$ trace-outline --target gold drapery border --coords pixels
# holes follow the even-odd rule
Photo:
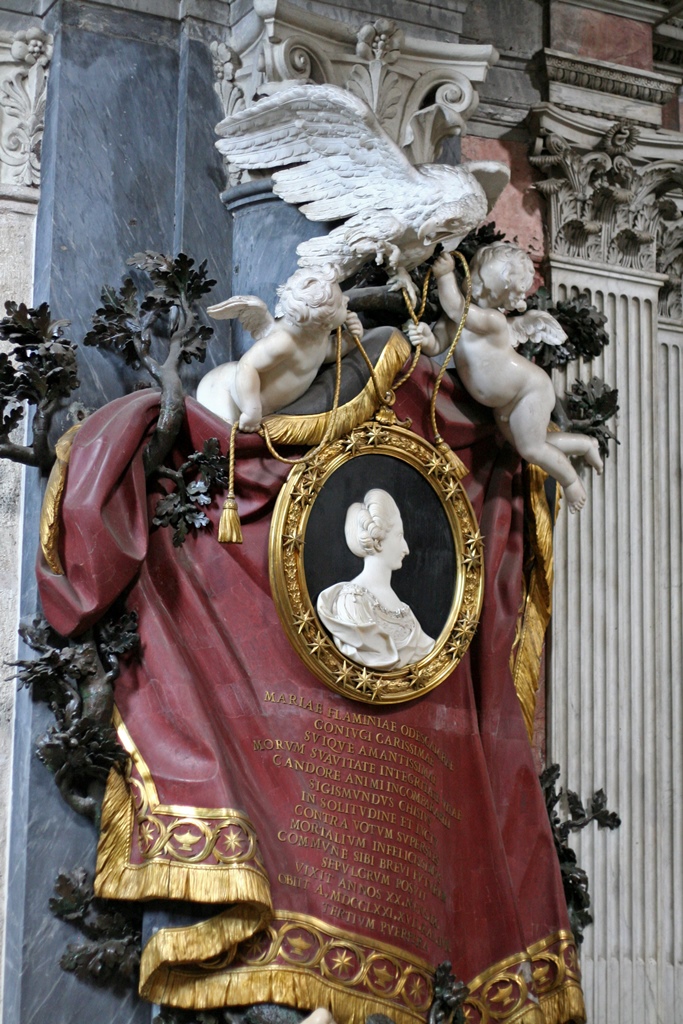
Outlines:
[[[293,416],[276,414],[264,417],[272,443],[287,445],[317,445],[325,435],[330,418],[334,415],[334,429],[328,440],[333,441],[346,434],[372,416],[378,408],[379,403],[372,379],[368,379],[362,390],[351,400],[338,408],[334,414],[330,411],[314,414]],[[401,332],[394,330],[380,353],[374,368],[380,392],[384,395],[390,388],[395,378],[410,356],[412,350],[410,344]]]
[[[553,516],[549,507],[545,491],[546,473],[537,466],[527,464],[524,469],[525,497],[525,507],[532,561],[511,660],[515,688],[520,704],[530,741],[533,741],[534,719],[545,636],[552,610],[553,558]]]
[[[465,1017],[468,1024],[566,1024],[572,1020],[580,1024],[586,1020],[575,941],[571,931],[561,930],[531,946],[526,951],[511,956],[487,969],[468,983],[470,994],[465,1004]]]
[[[70,427],[60,438],[55,445],[56,459],[49,476],[43,500],[39,525],[39,537],[42,552],[49,567],[55,575],[64,575],[64,570],[62,566],[58,551],[60,533],[59,528],[59,514],[66,478],[71,449],[76,434],[82,425],[82,421]]]
[[[99,897],[135,900],[162,898],[221,904],[231,903],[250,904],[260,920],[269,918],[272,912],[269,881],[257,851],[249,864],[229,863],[207,864],[166,857],[153,858],[143,863],[133,863],[131,858],[136,819],[135,799],[127,778],[113,768],[109,776],[102,808],[101,825],[94,890]],[[207,820],[215,822],[236,820],[251,825],[241,812],[228,808],[195,808],[161,804],[151,775],[115,707],[113,721],[120,740],[140,778],[146,805],[154,814],[172,816],[181,820],[196,819],[198,830]]]
[[[383,942],[372,941],[336,927],[311,916],[289,911],[275,912],[270,926],[217,963],[193,964],[159,964],[153,977],[147,973],[140,994],[153,1001],[193,1009],[271,1001],[312,1008],[322,1006],[329,1008],[336,1018],[346,1024],[362,1024],[369,1013],[388,1013],[397,1024],[416,1024],[423,1021],[431,1001],[433,968],[425,962]]]
[[[256,934],[239,951],[231,950],[217,963],[158,964],[153,976],[147,973],[140,994],[152,1001],[180,1007],[198,1009],[272,1001],[306,1008],[325,1007],[343,1024],[362,1024],[370,1013],[385,1013],[398,1024],[423,1023],[431,996],[431,968],[425,963],[407,960],[402,952],[377,941],[371,948],[367,940],[310,917],[289,911],[276,913],[266,933]],[[469,983],[470,994],[463,1007],[467,1024],[565,1024],[586,1021],[572,933],[559,931],[526,950],[493,965]],[[317,944],[313,944],[313,955],[308,965],[290,962],[274,962],[273,948],[288,929],[300,940],[302,927],[307,936],[317,932]],[[384,997],[376,991],[359,990],[359,984],[368,976],[368,960],[386,971],[386,966],[395,968],[392,997]],[[329,957],[334,952],[337,958],[332,969],[353,959],[342,960],[344,949],[365,959],[364,972],[351,965],[349,979],[339,981],[330,976]],[[418,1006],[405,1005],[411,979],[421,985]],[[540,993],[529,981],[540,977]],[[326,960],[328,969],[319,967]]]

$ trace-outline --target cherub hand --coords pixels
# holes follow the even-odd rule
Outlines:
[[[245,432],[257,432],[261,424],[261,417],[242,412],[239,421],[239,430]]]
[[[455,268],[455,262],[453,256],[449,253],[443,251],[435,260],[432,266],[432,270],[435,278],[438,279],[450,273],[453,273]]]
[[[403,329],[413,346],[421,346],[424,353],[431,356],[438,354],[439,350],[438,342],[431,329],[426,323],[422,322],[416,325],[411,321],[405,324]]]
[[[345,330],[352,335],[354,335],[358,340],[362,340],[364,329],[359,317],[355,312],[349,310],[344,325]]]

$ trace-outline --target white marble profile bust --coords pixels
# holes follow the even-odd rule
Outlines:
[[[363,501],[352,504],[347,511],[345,525],[346,543],[353,554],[364,559],[364,566],[360,574],[350,581],[334,584],[321,592],[316,603],[320,619],[330,633],[337,647],[346,657],[369,668],[388,670],[401,669],[422,659],[433,649],[435,641],[424,632],[409,606],[400,601],[391,586],[392,572],[399,569],[409,549],[405,540],[400,512],[392,496],[382,489],[372,489],[366,493]]]

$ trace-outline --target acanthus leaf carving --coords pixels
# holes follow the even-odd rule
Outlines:
[[[0,60],[0,181],[6,184],[35,188],[40,184],[40,158],[45,116],[48,66],[53,50],[52,37],[36,27],[0,39],[0,53],[5,49],[5,60]]]
[[[547,133],[540,138],[530,162],[548,176],[535,186],[548,200],[551,255],[567,256],[592,262],[652,273],[660,272],[669,273],[678,258],[668,248],[666,267],[662,262],[660,250],[667,233],[665,221],[680,215],[677,205],[667,194],[683,187],[683,161],[657,161],[648,165],[637,162],[637,149],[641,130],[630,121],[622,120],[612,125],[590,152],[581,152],[556,133]],[[674,300],[666,299],[669,307]]]

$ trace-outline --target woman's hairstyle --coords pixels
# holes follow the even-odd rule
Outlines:
[[[522,263],[527,271],[527,282],[525,286],[525,291],[532,287],[535,274],[533,263],[526,252],[517,246],[506,242],[496,242],[478,249],[472,259],[470,266],[472,282],[472,297],[474,301],[497,292],[499,288],[497,278],[502,277],[503,281],[507,283],[512,265]]]
[[[345,525],[345,536],[348,547],[355,556],[363,558],[380,550],[382,540],[387,536],[393,526],[400,517],[400,512],[392,496],[382,489],[372,489],[365,494],[362,504],[358,502],[351,505],[347,511]]]
[[[309,323],[322,325],[331,319],[341,294],[334,270],[328,263],[314,271],[307,269],[299,269],[282,285],[277,289],[278,301],[276,309],[276,316],[280,316],[290,323]]]

